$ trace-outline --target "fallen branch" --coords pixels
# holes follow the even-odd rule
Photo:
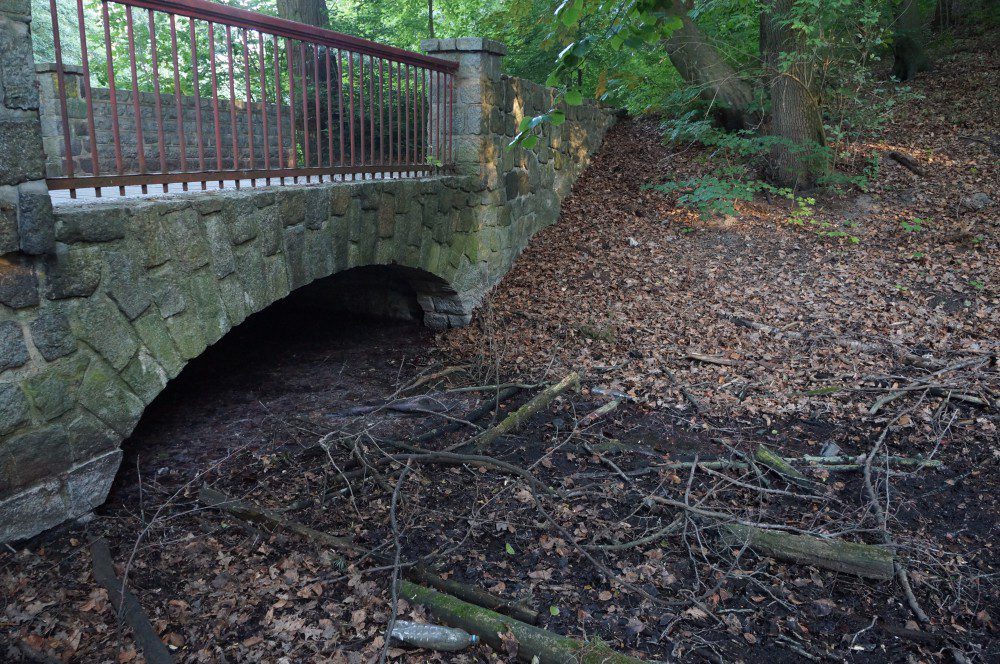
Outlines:
[[[136,641],[146,661],[151,664],[172,664],[173,658],[155,630],[135,595],[127,589],[122,581],[118,579],[114,570],[111,554],[106,539],[98,538],[90,546],[95,581],[108,591],[110,601],[117,615],[131,627]]]
[[[798,484],[808,486],[812,486],[812,481],[800,472],[791,466],[784,458],[761,445],[759,445],[755,453],[755,459],[759,462]]]
[[[512,385],[502,389],[494,398],[488,400],[467,414],[464,419],[469,422],[474,423],[489,413],[497,409],[501,403],[515,395],[521,388],[517,385]],[[433,440],[443,435],[462,428],[464,423],[455,421],[441,426],[423,433],[413,438],[413,443],[418,444]]]
[[[739,364],[739,362],[724,357],[712,356],[696,352],[690,351],[686,353],[685,358],[705,363],[726,366],[735,366]]]
[[[898,151],[887,151],[883,154],[888,158],[895,161],[908,170],[921,177],[925,177],[926,173],[914,159]]]
[[[526,421],[546,407],[557,397],[571,387],[575,389],[579,388],[579,376],[577,372],[572,372],[556,384],[548,387],[515,411],[509,414],[499,424],[469,440],[451,446],[445,451],[450,451],[468,445],[472,445],[479,449],[487,447],[499,438],[520,428]]]
[[[454,597],[405,581],[400,581],[400,594],[408,600],[425,606],[431,614],[440,621],[479,636],[483,641],[502,654],[506,650],[501,635],[512,633],[518,645],[517,654],[518,662],[532,662],[536,657],[538,662],[549,664],[645,664],[642,660],[614,651],[598,640],[587,642],[564,636],[506,617],[492,611],[462,601]]]
[[[833,538],[821,538],[735,524],[723,526],[724,540],[728,546],[741,546],[746,543],[757,553],[781,560],[804,564],[872,579],[891,580],[894,574],[894,554],[886,548],[864,544],[847,542]]]
[[[276,512],[252,505],[246,502],[232,498],[208,486],[203,486],[199,494],[199,502],[245,520],[262,525],[271,530],[280,530],[290,532],[327,547],[346,552],[369,555],[381,564],[392,564],[388,558],[359,547],[348,539],[335,536],[309,527],[286,518]],[[443,578],[421,565],[401,566],[402,574],[416,582],[426,584],[481,606],[508,614],[524,622],[533,623],[538,622],[538,613],[520,603],[508,600],[472,586]]]

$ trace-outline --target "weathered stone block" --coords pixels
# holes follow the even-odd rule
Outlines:
[[[18,384],[10,382],[0,383],[0,437],[14,430],[27,419],[28,403],[22,390]]]
[[[72,353],[77,349],[77,342],[71,331],[67,317],[58,309],[47,308],[38,312],[36,316],[29,324],[29,330],[33,344],[45,360],[51,361]]]
[[[42,480],[59,475],[70,467],[69,447],[65,429],[60,425],[51,425],[14,436],[0,443],[0,495],[9,495],[17,490],[24,489]]]
[[[110,489],[121,460],[122,452],[115,450],[81,465],[76,466],[69,471],[66,482],[67,512],[73,516],[80,516],[89,512],[104,502]]]
[[[15,309],[38,305],[39,300],[39,285],[35,265],[32,259],[22,256],[13,255],[0,258],[0,303]]]
[[[0,186],[0,256],[19,250],[19,242],[17,220],[17,189],[13,186]]]
[[[43,255],[51,252],[55,245],[55,222],[49,193],[44,180],[35,180],[18,184],[18,232],[20,248],[23,253],[31,255]],[[0,143],[4,140],[0,136]]]
[[[185,310],[187,306],[187,301],[182,291],[180,274],[173,267],[172,263],[167,263],[147,272],[151,289],[151,294],[158,307],[160,314],[165,318],[173,316]]]
[[[70,326],[75,336],[86,343],[92,348],[117,370],[124,369],[138,348],[139,343],[133,330],[129,323],[116,306],[107,297],[99,296],[87,300],[74,303],[70,320]]]
[[[131,216],[125,207],[101,207],[100,213],[86,207],[76,209],[70,208],[65,210],[61,210],[57,218],[55,233],[56,239],[65,243],[90,242],[100,243],[122,239]]]
[[[98,247],[90,246],[73,246],[57,243],[55,253],[45,261],[45,289],[47,298],[53,300],[75,297],[89,297],[97,288],[100,282],[102,257]]]
[[[245,299],[246,295],[237,275],[231,275],[218,283],[221,298],[231,325],[235,326],[240,324],[246,319],[248,314]]]
[[[163,223],[171,240],[173,256],[182,267],[190,271],[194,271],[208,264],[210,257],[209,245],[204,235],[201,219],[194,208],[188,208],[165,215]]]
[[[0,185],[14,185],[27,181],[37,179],[43,175],[45,166],[44,155],[41,149],[42,143],[39,124],[35,118],[0,118]]]
[[[134,250],[111,251],[106,254],[107,258],[108,279],[106,292],[118,306],[129,320],[133,320],[146,311],[152,303],[152,287],[145,274],[136,263],[135,256],[141,252]]]
[[[67,435],[71,459],[76,464],[117,448],[121,440],[121,436],[88,411],[78,407],[73,413],[63,418]]]
[[[144,251],[144,266],[150,268],[162,265],[172,257],[170,237],[165,226],[165,222],[160,209],[154,206],[145,206],[134,213],[129,223],[134,229]]]
[[[166,372],[148,351],[142,349],[130,362],[121,374],[122,378],[135,394],[147,405],[159,394],[166,385],[169,379]]]
[[[222,337],[231,327],[213,275],[207,271],[203,270],[191,276],[188,281],[191,306],[189,313],[200,322],[205,342],[210,345]]]
[[[140,417],[144,407],[143,402],[130,391],[122,379],[105,363],[96,359],[90,363],[79,390],[79,403],[123,437],[129,435]]]
[[[287,227],[305,222],[306,212],[305,197],[302,190],[284,189],[276,194],[276,198],[279,206],[279,220],[282,225]]]
[[[214,215],[205,219],[205,228],[210,250],[212,267],[216,276],[221,279],[233,273],[236,269],[235,260],[235,255],[232,248],[232,243],[226,222],[221,215]]]
[[[176,377],[184,366],[184,362],[173,341],[167,326],[161,317],[155,312],[150,312],[136,320],[133,325],[135,329],[146,348],[164,369],[171,378]]]
[[[24,491],[15,493],[8,498],[0,500],[0,541],[5,542],[30,537],[56,525],[70,517],[63,500],[59,481],[53,479]],[[0,488],[0,496],[8,492]]]
[[[165,320],[170,334],[182,358],[186,361],[193,359],[202,353],[208,345],[204,337],[202,322],[197,319],[196,315],[186,310]]]
[[[24,381],[23,390],[44,420],[51,420],[70,410],[75,403],[77,392],[89,363],[89,359],[81,352],[72,357],[64,358],[46,366],[42,373],[33,376]]]
[[[28,360],[28,354],[21,325],[15,321],[0,322],[0,372],[23,366]]]

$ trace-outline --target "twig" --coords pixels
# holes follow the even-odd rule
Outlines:
[[[394,555],[390,589],[391,597],[390,615],[386,630],[383,647],[379,659],[380,664],[384,664],[386,660],[391,641],[391,635],[397,618],[398,608],[398,582],[401,551],[400,536],[397,519],[397,510],[398,498],[405,478],[410,470],[409,462],[402,469],[400,473],[392,495],[390,509],[390,524],[393,536],[394,550]]]

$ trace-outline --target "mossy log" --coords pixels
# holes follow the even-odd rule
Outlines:
[[[761,445],[756,450],[755,457],[757,461],[769,467],[793,482],[805,486],[811,486],[812,482],[804,475],[799,471],[793,467],[784,458]]]
[[[399,584],[400,595],[410,601],[424,605],[434,617],[442,622],[479,636],[481,640],[499,652],[506,652],[500,634],[512,633],[518,644],[517,659],[522,662],[532,662],[536,656],[539,664],[646,664],[641,660],[615,651],[599,640],[587,642],[564,636],[527,624],[478,606],[464,602],[452,596],[402,580]]]
[[[477,436],[466,443],[456,446],[461,447],[470,444],[474,445],[477,449],[483,449],[499,438],[520,428],[522,424],[546,407],[557,397],[569,388],[579,389],[579,373],[571,372],[559,382],[546,388],[521,407],[507,415],[499,424]]]
[[[891,580],[894,574],[894,557],[892,551],[879,546],[847,542],[837,539],[827,539],[735,524],[723,526],[724,540],[728,546],[742,546],[745,542],[756,552],[776,559],[809,565],[870,579]]]

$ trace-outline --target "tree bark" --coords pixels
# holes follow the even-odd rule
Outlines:
[[[277,8],[279,16],[286,19],[322,28],[329,29],[329,16],[325,0],[277,0]]]
[[[746,543],[757,553],[778,559],[878,580],[891,580],[894,574],[894,557],[891,551],[883,547],[849,542],[834,538],[827,539],[735,524],[723,525],[724,540],[728,546],[738,547]]]
[[[902,81],[908,81],[914,78],[916,74],[929,68],[929,62],[923,49],[924,33],[920,12],[918,0],[899,0],[896,9],[896,18],[893,42],[893,76]]]
[[[671,12],[682,20],[682,26],[662,43],[671,62],[685,82],[699,89],[700,96],[711,104],[717,111],[716,116],[724,127],[730,130],[742,129],[751,124],[748,108],[753,100],[753,91],[751,85],[737,74],[735,70],[722,56],[688,15],[688,7],[679,0],[672,0]]]
[[[795,189],[809,189],[828,168],[828,159],[814,68],[804,56],[800,39],[784,21],[793,4],[793,0],[771,0],[766,2],[760,23],[760,36],[761,50],[769,83],[771,103],[771,134],[781,140],[771,150],[770,176],[775,183]]]
[[[433,4],[433,0],[428,0],[428,38],[435,38],[434,19],[433,12],[434,14]]]

